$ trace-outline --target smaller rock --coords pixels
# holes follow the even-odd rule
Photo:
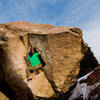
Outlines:
[[[100,67],[97,67],[95,70],[89,73],[83,77],[79,79],[77,84],[73,91],[72,90],[72,95],[70,96],[68,100],[77,100],[75,99],[80,100],[100,100]]]

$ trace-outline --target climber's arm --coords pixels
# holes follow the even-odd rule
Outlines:
[[[32,57],[32,54],[31,47],[29,47],[28,52],[28,56]]]
[[[38,54],[42,54],[42,51],[38,48],[35,49],[40,53]]]

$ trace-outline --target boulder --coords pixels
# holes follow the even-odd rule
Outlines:
[[[83,40],[82,36],[82,32],[79,28],[73,27],[62,27],[54,26],[46,24],[35,24],[27,22],[14,22],[12,23],[0,24],[0,54],[1,58],[0,59],[0,68],[2,69],[2,73],[5,79],[5,80],[10,86],[13,90],[16,98],[26,95],[23,99],[28,98],[27,94],[33,96],[49,98],[54,96],[55,94],[55,90],[61,93],[64,93],[69,90],[70,87],[72,83],[76,81],[80,70],[80,63],[82,59],[87,51],[88,46],[87,45]],[[31,44],[32,48],[37,47],[41,50],[42,50],[42,58],[45,63],[45,71],[40,73],[39,75],[34,75],[34,76],[33,80],[28,82],[24,81],[25,80],[27,75],[26,70],[28,66],[27,62],[26,62],[25,58],[27,58],[29,44],[30,46]]]

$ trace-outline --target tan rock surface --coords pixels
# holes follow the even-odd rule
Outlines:
[[[0,100],[10,100],[6,97],[8,96],[5,96],[1,91],[0,94]]]
[[[54,95],[54,91],[46,78],[43,72],[39,72],[41,73],[36,76],[37,75],[33,75],[33,80],[28,82],[27,83],[29,87],[32,91],[35,96],[42,97],[50,98],[51,97]]]
[[[52,72],[53,76],[54,82],[58,88],[57,89],[57,90],[65,92],[68,90],[72,82],[75,81],[75,77],[78,75],[79,71],[79,67],[80,66],[79,64],[81,63],[79,63],[83,56],[82,51],[81,53],[82,46],[81,48],[82,38],[79,36],[78,36],[71,34],[69,32],[67,33],[56,34],[49,37],[48,41],[51,52],[53,59],[53,65],[52,63],[53,69],[53,74]]]
[[[1,64],[4,66],[3,68],[6,81],[10,84],[11,88],[15,91],[18,91],[15,89],[20,89],[18,90],[29,88],[33,95],[43,97],[47,97],[45,98],[52,97],[54,94],[54,87],[57,91],[61,92],[65,92],[68,91],[68,90],[71,85],[75,81],[80,69],[79,66],[80,66],[80,62],[84,55],[83,51],[86,52],[86,46],[82,38],[82,33],[80,29],[79,28],[69,27],[59,27],[46,24],[34,24],[26,22],[16,22],[12,23],[0,24],[0,48],[3,49],[5,55],[3,56],[2,54],[2,57],[4,57],[5,64]],[[26,71],[27,65],[24,58],[27,57],[27,56],[28,43],[29,41],[33,48],[37,47],[43,51],[42,55],[41,55],[46,64],[45,67],[46,77],[43,72],[36,76],[32,81],[28,82],[28,83],[23,81],[26,77]]]

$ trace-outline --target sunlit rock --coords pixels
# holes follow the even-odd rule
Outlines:
[[[75,82],[79,73],[80,69],[80,63],[88,48],[87,44],[83,41],[82,37],[82,33],[80,29],[79,28],[69,27],[59,27],[46,24],[34,24],[26,22],[15,22],[13,23],[0,24],[0,57],[1,55],[0,62],[0,68],[2,69],[2,73],[5,77],[5,80],[10,86],[14,92],[16,98],[20,97],[19,98],[28,100],[28,98],[36,96],[38,97],[42,97],[49,98],[54,96],[55,95],[54,90],[63,93],[69,90],[71,84]],[[28,66],[26,62],[25,58],[27,58],[27,55],[29,44],[34,48],[34,47],[38,47],[43,52],[41,56],[45,63],[45,71],[40,73],[39,75],[35,75],[32,81],[26,82],[25,80],[27,75],[26,70]]]

